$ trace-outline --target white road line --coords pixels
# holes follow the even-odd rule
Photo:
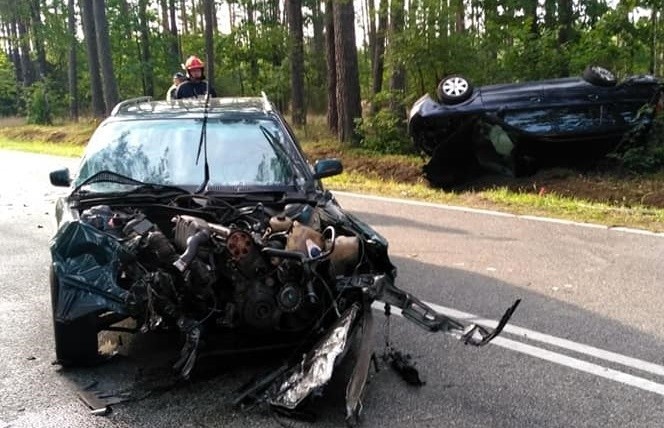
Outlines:
[[[559,353],[499,336],[493,340],[491,344],[584,372],[664,396],[664,385],[650,380]],[[510,333],[534,340],[539,341],[594,357],[658,375],[664,375],[664,367],[655,364],[597,348],[525,329],[508,324],[504,329],[503,333]],[[431,307],[445,315],[493,328],[497,325],[497,321],[482,319],[471,314],[434,304],[426,303]],[[383,310],[383,304],[376,301],[372,306],[377,310]],[[392,314],[402,317],[400,309],[392,308]]]
[[[508,217],[543,222],[577,226],[589,228],[593,228],[623,232],[664,238],[664,233],[653,232],[645,230],[623,227],[614,227],[597,224],[577,222],[568,220],[527,215],[520,215],[489,210],[471,208],[437,203],[409,200],[372,195],[367,195],[335,190],[331,192],[335,194],[363,199],[402,204],[407,205],[433,208],[471,213],[488,215],[500,217]]]
[[[664,376],[664,366],[594,347],[569,340],[534,331],[508,323],[504,328],[503,333],[507,333],[523,337],[523,338],[544,343],[607,361],[619,364],[628,367],[660,376]],[[437,311],[445,315],[459,319],[475,323],[487,327],[494,328],[499,323],[495,320],[483,319],[475,315],[432,303],[425,302],[430,306]]]
[[[616,370],[575,358],[526,344],[501,337],[497,337],[491,343],[508,349],[558,364],[607,379],[628,385],[664,396],[664,384],[660,384],[649,380]]]

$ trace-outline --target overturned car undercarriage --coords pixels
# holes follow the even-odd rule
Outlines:
[[[94,363],[98,357],[97,331],[116,329],[119,322],[129,318],[136,320],[136,331],[144,332],[168,328],[179,331],[184,343],[173,367],[182,378],[189,378],[205,337],[226,334],[237,339],[230,352],[246,349],[264,350],[285,347],[301,349],[296,359],[287,362],[240,393],[236,404],[260,401],[282,409],[296,409],[303,401],[326,384],[356,338],[360,338],[354,369],[346,389],[346,416],[349,421],[357,419],[371,360],[374,356],[370,340],[373,333],[372,302],[384,301],[387,314],[391,305],[401,310],[402,315],[426,330],[452,334],[468,345],[483,346],[500,333],[519,303],[518,299],[504,314],[496,329],[490,332],[475,324],[468,325],[443,315],[395,285],[396,269],[388,258],[386,241],[368,226],[342,210],[328,192],[326,199],[317,203],[284,201],[264,202],[185,194],[164,200],[130,202],[127,198],[80,201],[72,212],[81,214],[64,223],[50,244],[53,258],[51,281],[57,358],[63,366]]]

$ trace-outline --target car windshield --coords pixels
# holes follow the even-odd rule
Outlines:
[[[74,185],[79,185],[91,176],[101,171],[111,171],[145,183],[169,185],[187,188],[197,188],[204,180],[204,153],[203,148],[197,161],[202,125],[202,119],[180,119],[136,120],[110,122],[98,128],[88,144]],[[209,118],[206,126],[207,154],[210,176],[207,188],[270,188],[299,185],[303,183],[304,177],[290,159],[283,145],[286,138],[278,124],[269,119],[229,119]],[[108,183],[91,183],[88,189],[96,192],[127,190],[128,184]]]

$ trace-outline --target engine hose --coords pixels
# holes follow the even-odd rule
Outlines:
[[[187,239],[186,244],[187,244],[185,252],[176,260],[173,264],[179,271],[184,272],[188,267],[191,262],[196,256],[200,245],[209,241],[210,236],[208,230],[201,230],[196,233]]]
[[[315,292],[312,281],[308,281],[306,285],[307,290],[307,294],[311,303],[314,304],[318,303],[319,299],[316,293]]]

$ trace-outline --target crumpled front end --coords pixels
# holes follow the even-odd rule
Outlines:
[[[409,293],[398,288],[394,283],[394,276],[382,274],[367,274],[337,278],[337,290],[340,294],[361,292],[362,297],[327,329],[320,341],[298,360],[282,366],[271,374],[245,389],[238,398],[237,403],[241,403],[248,397],[265,401],[271,405],[293,411],[307,399],[325,387],[332,377],[334,370],[346,356],[353,337],[359,338],[353,362],[354,369],[346,384],[346,420],[352,424],[358,421],[362,410],[362,401],[372,358],[374,358],[373,317],[371,303],[376,301],[385,302],[385,315],[389,318],[392,306],[405,318],[429,332],[442,332],[453,336],[465,344],[480,347],[489,343],[500,334],[521,301],[517,299],[503,315],[495,329],[490,331],[478,325],[461,321],[441,314]],[[409,363],[400,352],[392,350],[390,355],[383,356],[392,360],[393,367],[399,365],[405,370],[401,373],[405,380],[416,385],[422,385],[417,372]]]
[[[124,250],[115,238],[100,231],[91,225],[80,221],[71,221],[60,228],[51,241],[50,248],[52,259],[52,266],[58,282],[58,296],[54,314],[55,319],[62,322],[68,322],[95,312],[110,311],[120,314],[129,315],[129,310],[126,304],[130,293],[118,285],[117,278]]]
[[[286,378],[276,389],[268,400],[270,404],[293,410],[315,390],[325,385],[332,377],[334,369],[345,352],[350,341],[352,327],[357,318],[359,311],[359,305],[355,305],[350,308],[330,327],[316,346],[303,357],[302,361],[291,369]]]
[[[56,347],[66,356],[68,346],[78,347],[77,319],[88,326],[91,357],[96,353],[96,330],[113,329],[112,324],[131,316],[136,322],[136,329],[145,332],[167,327],[179,332],[184,343],[173,368],[183,378],[188,379],[200,354],[207,351],[217,334],[234,337],[233,345],[218,352],[229,353],[250,349],[291,349],[291,357],[274,371],[243,390],[235,403],[254,401],[293,411],[328,384],[341,362],[352,364],[352,372],[346,384],[346,416],[349,421],[357,420],[362,408],[362,401],[374,351],[372,303],[379,302],[400,310],[402,315],[425,330],[450,334],[470,345],[483,346],[499,334],[517,306],[518,301],[509,308],[494,331],[446,317],[395,285],[396,269],[389,260],[387,241],[369,226],[341,209],[332,199],[313,208],[310,204],[267,205],[250,202],[236,206],[220,205],[218,214],[209,209],[172,208],[165,213],[162,205],[134,207],[92,206],[82,212],[81,219],[67,223],[58,231],[51,244],[55,282],[54,319],[56,326]],[[240,344],[243,338],[251,339],[243,349]]]

